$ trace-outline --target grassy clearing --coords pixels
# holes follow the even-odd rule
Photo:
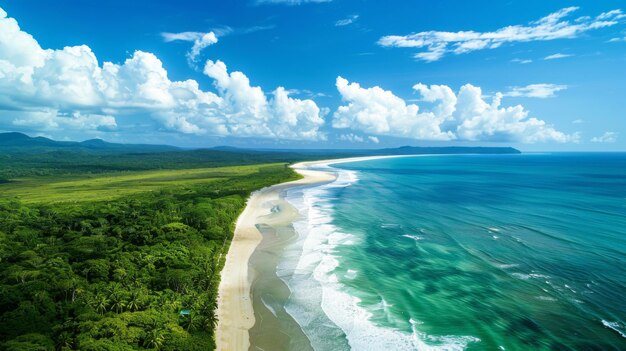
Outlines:
[[[255,165],[209,168],[174,170],[167,170],[132,172],[125,172],[112,174],[83,176],[79,177],[43,177],[16,179],[7,183],[0,183],[0,198],[18,198],[23,204],[44,203],[74,203],[92,201],[108,201],[137,193],[155,191],[167,188],[178,187],[183,188],[248,175],[270,169],[278,164]]]

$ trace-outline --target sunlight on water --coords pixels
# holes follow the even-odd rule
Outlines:
[[[552,155],[466,156],[419,157],[378,160],[341,165],[339,181],[325,186],[295,191],[289,198],[306,217],[295,224],[301,240],[286,251],[292,255],[282,265],[295,265],[300,273],[287,282],[293,292],[287,309],[300,324],[316,349],[400,350],[421,349],[515,350],[616,349],[626,349],[626,154],[556,154]]]

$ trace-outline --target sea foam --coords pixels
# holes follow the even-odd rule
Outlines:
[[[468,344],[480,340],[469,336],[429,336],[419,331],[418,323],[411,323],[412,331],[408,332],[378,325],[370,320],[374,313],[360,306],[360,299],[350,294],[335,271],[341,265],[335,249],[341,245],[359,244],[358,236],[345,233],[333,225],[333,189],[348,186],[359,180],[355,171],[335,170],[339,173],[336,181],[322,186],[300,189],[287,195],[286,199],[300,211],[302,219],[293,223],[299,238],[288,250],[292,252],[289,258],[280,263],[278,269],[292,274],[279,274],[290,288],[292,292],[286,309],[300,325],[315,350],[339,350],[343,349],[364,350],[460,350],[465,349]],[[356,272],[348,269],[343,278],[354,279]],[[393,224],[388,224],[384,227],[398,227]],[[410,239],[419,240],[417,236]],[[300,253],[298,257],[292,253]]]
[[[612,322],[604,320],[602,320],[602,324],[606,327],[611,329],[615,331],[620,334],[623,338],[626,338],[626,327],[621,325],[617,322]]]

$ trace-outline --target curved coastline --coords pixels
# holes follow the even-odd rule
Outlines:
[[[250,290],[252,280],[249,264],[249,259],[263,238],[261,233],[256,226],[263,221],[263,217],[272,213],[272,203],[280,200],[280,192],[290,187],[301,186],[326,182],[334,179],[332,174],[326,172],[298,169],[298,171],[304,178],[295,181],[279,184],[259,190],[251,195],[244,210],[237,220],[234,234],[221,275],[217,309],[218,323],[215,336],[217,350],[248,350],[250,345],[249,336],[249,329],[255,324],[255,319]]]
[[[263,239],[263,235],[259,229],[260,226],[278,223],[288,224],[297,218],[297,214],[290,210],[276,212],[276,208],[285,203],[281,193],[290,188],[302,186],[313,186],[333,181],[337,177],[333,171],[314,170],[310,168],[322,168],[334,164],[384,158],[412,156],[410,155],[395,155],[393,156],[382,156],[360,157],[303,162],[290,166],[304,178],[298,180],[274,185],[255,192],[249,198],[245,208],[237,221],[234,234],[221,275],[217,309],[218,323],[215,336],[217,350],[248,350],[250,346],[250,330],[255,324],[255,312],[253,306],[252,287],[255,277],[255,269],[251,265],[250,259]]]

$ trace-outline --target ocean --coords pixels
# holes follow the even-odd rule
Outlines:
[[[340,164],[322,169],[338,172],[338,180],[320,186],[295,188],[288,191],[285,198],[303,214],[294,224],[296,237],[281,253],[276,273],[292,291],[284,307],[297,323],[315,350],[626,350],[626,153],[547,153],[512,155],[455,155],[390,158]]]

